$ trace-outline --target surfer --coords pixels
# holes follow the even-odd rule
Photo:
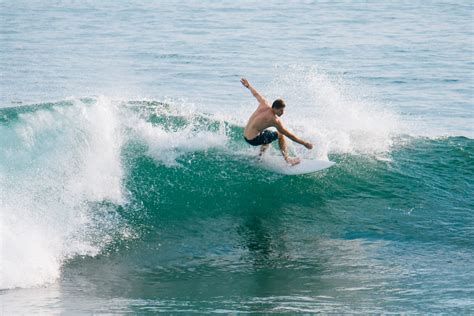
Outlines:
[[[246,142],[253,146],[257,146],[261,145],[260,154],[261,155],[266,151],[270,143],[278,139],[280,150],[284,158],[289,164],[294,165],[299,163],[300,159],[296,157],[290,157],[288,151],[285,136],[309,149],[313,148],[312,144],[299,138],[287,129],[285,127],[280,117],[284,114],[284,110],[286,105],[282,99],[276,99],[271,106],[267,100],[243,77],[240,82],[247,88],[248,88],[259,103],[258,107],[250,117],[244,131],[244,138]],[[275,127],[278,131],[271,131],[266,129],[269,127]]]

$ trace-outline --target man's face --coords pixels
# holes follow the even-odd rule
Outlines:
[[[281,109],[275,109],[275,114],[280,117],[284,114],[284,108],[279,108]]]

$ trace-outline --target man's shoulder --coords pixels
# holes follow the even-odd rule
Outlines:
[[[254,112],[259,113],[259,116],[267,118],[271,118],[269,117],[274,115],[273,114],[271,110],[272,109],[267,107],[261,106],[263,107],[260,107]]]
[[[268,102],[267,100],[263,100],[263,101],[259,103],[259,108],[263,108],[266,109],[271,108],[271,106]]]

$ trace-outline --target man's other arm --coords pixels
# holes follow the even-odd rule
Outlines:
[[[312,149],[313,147],[313,145],[312,144],[301,139],[295,135],[285,127],[280,119],[276,119],[275,124],[275,126],[280,133],[286,136],[291,139],[291,140],[300,144],[304,146],[308,149]]]

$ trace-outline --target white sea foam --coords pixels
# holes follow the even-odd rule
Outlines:
[[[53,281],[60,275],[60,268],[64,260],[75,255],[95,255],[108,239],[107,231],[100,231],[100,226],[90,221],[100,218],[105,221],[117,220],[117,217],[93,215],[91,202],[111,201],[117,203],[122,203],[124,199],[121,187],[123,173],[120,157],[122,138],[118,112],[106,98],[99,98],[92,105],[87,105],[78,100],[73,100],[72,105],[55,107],[51,109],[22,114],[9,133],[1,135],[2,150],[2,176],[0,180],[1,202],[1,255],[0,288],[28,287],[42,285]],[[96,207],[95,212],[101,212],[100,207]],[[99,229],[94,232],[87,229]],[[95,240],[91,239],[91,235],[95,236]]]

